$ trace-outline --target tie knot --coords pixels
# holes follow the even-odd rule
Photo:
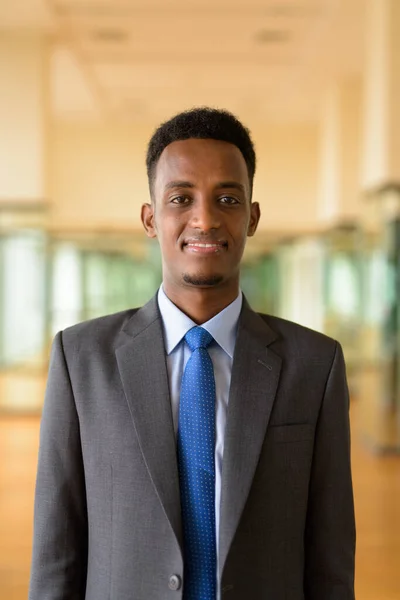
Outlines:
[[[206,348],[209,346],[213,339],[212,335],[208,331],[201,327],[197,326],[189,330],[185,336],[185,339],[189,347],[192,352],[199,348]]]

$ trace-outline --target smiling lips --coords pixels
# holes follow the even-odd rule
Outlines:
[[[190,252],[198,254],[214,254],[226,249],[228,244],[225,242],[208,242],[208,243],[196,241],[189,241],[184,244],[184,249]]]

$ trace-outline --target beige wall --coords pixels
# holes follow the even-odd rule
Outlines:
[[[367,13],[366,56],[364,75],[364,93],[363,156],[361,176],[361,184],[367,192],[389,183],[398,182],[400,178],[400,115],[399,111],[400,95],[400,58],[398,34],[400,23],[400,3],[396,0],[369,0]]]
[[[254,131],[254,137],[258,159],[258,163],[255,186],[255,199],[260,201],[262,209],[261,229],[283,231],[303,231],[314,227],[316,223],[317,206],[318,130],[317,125],[288,125],[265,126]]]
[[[139,213],[142,202],[149,201],[145,165],[145,154],[147,142],[153,131],[153,125],[97,123],[71,123],[58,121],[53,124],[51,147],[51,197],[53,204],[53,216],[56,223],[80,225],[141,227]],[[254,199],[261,202],[263,213],[260,228],[267,230],[306,230],[315,222],[316,204],[318,138],[317,125],[277,126],[255,128],[253,135],[258,156],[258,163]]]
[[[53,217],[55,222],[62,225],[122,227],[140,225],[138,217],[141,203],[148,200],[148,193],[145,166],[145,145],[152,129],[148,127],[100,123],[71,123],[55,122],[52,129],[52,155],[50,168],[51,178],[51,197],[53,205]]]

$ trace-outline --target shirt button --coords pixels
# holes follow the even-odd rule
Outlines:
[[[181,586],[181,578],[177,575],[175,574],[170,576],[168,586],[170,590],[175,591],[179,590]]]

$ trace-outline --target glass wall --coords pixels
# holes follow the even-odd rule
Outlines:
[[[364,359],[362,399],[365,406],[362,413],[364,421],[362,426],[366,440],[377,451],[387,451],[400,448],[400,214],[400,188],[393,186],[376,194],[367,200],[368,209],[363,227],[362,268],[362,314],[360,351]]]
[[[278,245],[276,251],[279,273],[278,315],[284,318],[319,331],[323,331],[324,323],[323,284],[325,248],[322,240],[316,236],[303,236]]]
[[[130,250],[123,247],[129,240],[120,240],[120,249],[106,247],[107,240],[102,240],[101,247],[90,248],[87,242],[54,241],[52,250],[51,301],[51,332],[53,337],[57,331],[78,322],[102,316],[146,303],[156,291],[161,281],[161,270],[158,249],[144,237],[141,242],[140,256],[135,256]],[[98,240],[94,245],[99,246]]]
[[[362,318],[362,263],[360,250],[362,238],[360,230],[356,226],[348,225],[334,228],[324,235],[325,253],[324,278],[324,325],[323,329],[326,334],[341,342],[346,362],[349,381],[354,396],[356,386],[357,370],[361,367],[363,359],[360,349],[360,337]]]
[[[382,422],[382,410],[400,413],[400,218],[395,214],[382,214],[380,223],[373,231],[352,227],[336,228],[322,235],[304,236],[250,252],[242,268],[241,286],[250,304],[255,310],[283,317],[328,334],[340,341],[344,350],[352,394],[357,391],[356,376],[361,368],[368,388],[362,395],[376,398],[376,410],[371,412],[370,424],[365,426],[371,438],[375,436],[378,424]],[[56,332],[81,321],[143,305],[156,291],[161,281],[161,262],[158,244],[141,234],[97,235],[93,232],[79,233],[53,232],[49,234],[40,226],[4,227],[0,234],[0,410],[39,411],[42,403],[50,345]]]
[[[273,251],[269,253],[253,259],[250,262],[244,263],[241,270],[241,286],[246,297],[252,308],[257,311],[269,314],[277,314],[278,308],[279,280],[279,271],[277,258]]]
[[[156,291],[161,281],[161,267],[158,246],[143,236],[127,235],[121,236],[97,236],[92,233],[73,235],[59,232],[55,235],[47,235],[42,228],[20,228],[4,231],[0,236],[0,411],[23,412],[40,411],[44,395],[50,346],[55,333],[78,322],[145,304]]]
[[[46,288],[47,256],[46,252],[47,238],[43,232],[32,230],[21,230],[2,234],[0,238],[0,360],[2,368],[24,365],[34,366],[42,364],[44,356],[46,329]]]

